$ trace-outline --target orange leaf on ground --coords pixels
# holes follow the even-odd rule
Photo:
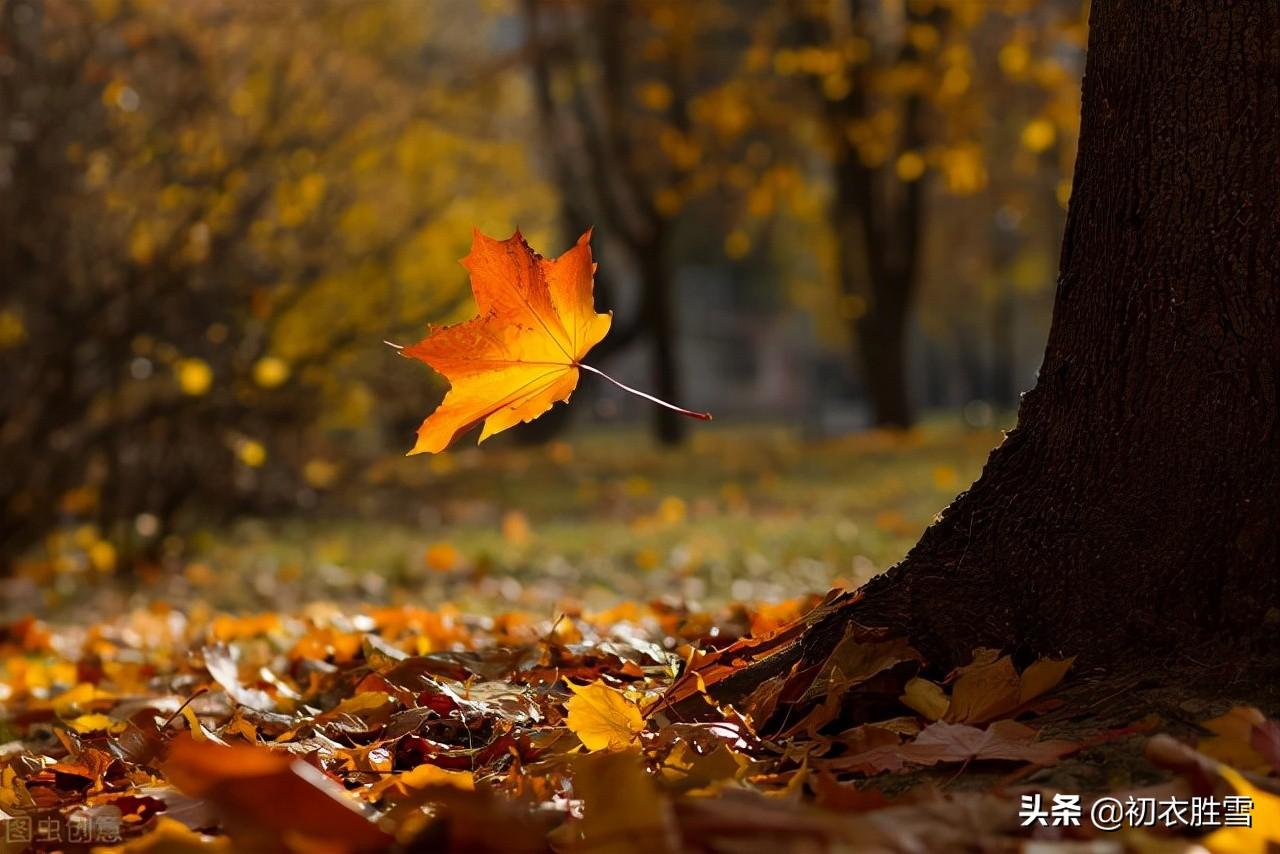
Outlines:
[[[225,746],[194,740],[184,733],[172,740],[163,770],[171,782],[188,795],[204,799],[216,805],[233,827],[314,838],[360,850],[388,845],[391,839],[364,815],[343,789],[314,767],[286,753],[253,746]]]
[[[448,379],[452,386],[440,407],[423,422],[411,454],[442,451],[463,433],[484,421],[480,441],[522,422],[534,420],[557,402],[566,401],[578,384],[580,359],[608,333],[612,316],[594,311],[593,284],[594,269],[587,231],[571,249],[553,261],[542,258],[530,248],[518,231],[508,240],[494,240],[475,231],[470,254],[462,261],[469,271],[479,316],[464,322],[431,330],[421,342],[402,350],[402,354],[425,362]]]

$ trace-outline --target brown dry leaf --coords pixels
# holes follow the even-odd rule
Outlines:
[[[1011,711],[1019,705],[1021,682],[1009,656],[995,657],[993,650],[977,650],[975,654],[973,663],[961,669],[952,687],[950,705],[943,719],[949,723],[980,723]]]
[[[1056,687],[1074,662],[1074,658],[1058,660],[1042,659],[1032,664],[1020,675],[1016,672],[1010,656],[999,656],[995,650],[978,649],[971,664],[960,669],[952,687],[950,705],[942,719],[950,723],[980,723],[1013,713],[1029,702]]]
[[[831,654],[818,677],[810,684],[801,697],[801,701],[811,701],[840,694],[905,661],[922,661],[922,657],[905,638],[895,638],[879,642],[870,642],[859,638],[856,628],[850,627],[849,631]]]
[[[1079,743],[1063,740],[1037,741],[1037,730],[1013,720],[1002,720],[993,723],[985,730],[970,726],[939,721],[925,728],[915,740],[901,748],[900,753],[907,762],[923,765],[974,760],[1005,760],[1047,765],[1080,748]]]
[[[585,747],[590,751],[625,748],[634,741],[637,735],[646,728],[638,707],[620,692],[598,680],[586,686],[578,686],[566,680],[566,684],[574,694],[566,704],[568,728],[579,737]]]
[[[898,732],[875,725],[863,725],[841,735],[839,741],[845,746],[846,754],[823,764],[825,769],[871,776],[888,771],[898,771],[905,764],[902,749],[902,738]]]
[[[87,748],[74,757],[50,765],[48,769],[59,774],[72,776],[90,781],[89,791],[94,792],[102,791],[107,776],[118,776],[122,771],[122,765],[118,759],[112,755],[95,748]]]
[[[207,742],[198,742],[182,733],[170,743],[168,759],[161,766],[171,782],[185,793],[215,803],[233,826],[244,825],[278,835],[293,834],[344,844],[359,849],[389,844],[390,838],[362,813],[345,791],[316,768],[286,753],[255,746],[222,746]]]
[[[803,637],[807,629],[843,607],[862,597],[861,592],[833,591],[818,605],[798,619],[765,636],[744,638],[716,651],[699,655],[681,674],[663,696],[660,704],[652,710],[675,709],[688,719],[707,710],[706,696],[718,696],[721,683],[730,680],[748,665],[761,666],[767,661],[778,661],[778,675],[786,674],[801,657]],[[881,639],[875,631],[856,627],[857,637],[869,641]],[[756,691],[768,693],[777,692],[771,680],[759,686]],[[745,708],[751,705],[751,697],[732,699]],[[762,718],[754,715],[757,724],[764,724]],[[769,709],[776,698],[770,698]]]
[[[888,806],[888,801],[882,792],[875,788],[860,789],[853,785],[841,783],[830,772],[820,771],[810,776],[810,784],[814,792],[816,803],[822,808],[846,814],[868,812]]]

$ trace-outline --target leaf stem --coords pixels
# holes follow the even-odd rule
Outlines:
[[[699,412],[686,409],[673,404],[626,385],[598,369],[583,363],[577,363],[577,367],[600,376],[626,391],[632,394],[691,418],[708,421],[713,420],[710,412]]]

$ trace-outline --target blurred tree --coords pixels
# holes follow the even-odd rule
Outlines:
[[[1052,49],[1064,36],[1080,37],[1079,3],[978,3],[957,0],[790,0],[774,30],[760,29],[777,74],[805,83],[821,127],[819,142],[830,163],[829,224],[836,237],[836,273],[875,425],[909,427],[915,416],[908,389],[906,360],[908,321],[918,293],[931,200],[927,178],[937,172],[945,193],[970,197],[988,188],[987,159],[993,155],[1000,118],[1027,114],[1010,108],[1017,103],[1031,114],[1026,127],[1017,127],[1035,154],[1051,149],[1060,135],[1070,136],[1075,124],[1075,81],[1053,56],[1033,53]],[[1008,358],[1008,301],[1000,298],[993,313],[998,358]],[[1001,13],[1018,16],[1016,32],[1003,46],[990,44],[993,35],[1009,29],[991,24]],[[999,57],[995,75],[983,67],[986,57]],[[995,252],[1008,252],[1006,235]],[[1064,146],[1067,169],[1072,152]]]
[[[392,358],[380,339],[419,333],[425,319],[446,316],[465,301],[464,277],[456,265],[472,223],[507,222],[542,203],[511,130],[491,108],[509,97],[484,75],[459,83],[483,31],[466,15],[404,0],[278,4],[125,0],[2,0],[0,14],[0,343],[3,477],[0,481],[0,556],[10,561],[62,519],[94,520],[102,537],[154,545],[181,510],[214,522],[230,513],[304,507],[341,472],[326,451],[325,429],[351,429],[368,419],[369,401]]]
[[[661,210],[654,199],[661,185],[670,180],[677,164],[654,156],[654,132],[662,127],[642,114],[648,108],[637,99],[638,65],[649,65],[628,46],[645,35],[637,30],[654,26],[649,6],[613,0],[579,3],[524,0],[525,23],[530,37],[528,54],[541,128],[561,197],[561,215],[566,239],[598,223],[607,243],[620,248],[638,283],[640,294],[638,320],[619,326],[605,346],[603,356],[630,343],[642,327],[649,341],[652,379],[657,395],[669,400],[680,400],[673,260],[670,256],[668,217],[674,210]],[[664,93],[650,102],[664,113],[663,119],[674,124],[682,121],[684,96],[669,89],[677,66],[679,45],[669,40],[659,58],[663,78],[649,84]],[[675,414],[658,408],[654,413],[656,436],[664,443],[678,442],[685,428]],[[616,296],[616,278],[600,279],[601,305],[610,306]]]
[[[601,305],[611,306],[619,297],[622,267],[637,284],[639,309],[634,322],[623,322],[603,345],[605,354],[618,351],[643,331],[649,345],[653,385],[659,397],[680,401],[678,310],[674,288],[677,268],[697,247],[676,238],[692,229],[718,246],[717,237],[733,227],[698,214],[697,205],[721,199],[727,176],[745,155],[754,125],[741,91],[740,58],[747,46],[742,15],[750,3],[734,9],[717,3],[688,4],[671,0],[523,0],[528,42],[527,55],[545,149],[561,198],[561,219],[567,237],[598,225],[603,256],[622,262],[603,266]],[[679,415],[657,408],[654,413],[656,434],[663,442],[678,442],[686,428]]]

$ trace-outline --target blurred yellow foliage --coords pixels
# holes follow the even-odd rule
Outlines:
[[[915,181],[923,175],[926,167],[925,161],[922,155],[915,151],[907,151],[900,154],[896,162],[895,170],[899,178],[907,182]]]
[[[259,442],[252,439],[246,439],[239,443],[237,454],[241,462],[252,468],[260,468],[265,464],[267,457],[266,448]]]
[[[272,356],[268,356],[256,361],[253,370],[253,378],[258,385],[264,388],[274,388],[280,386],[288,379],[290,372],[289,364],[282,359]]]
[[[1045,151],[1054,144],[1057,135],[1055,125],[1047,118],[1039,117],[1026,124],[1021,132],[1021,142],[1024,147],[1033,152],[1038,153]]]
[[[181,359],[174,364],[174,373],[179,386],[184,393],[191,396],[198,396],[206,394],[212,385],[213,373],[209,365],[199,358],[189,357]]]
[[[7,310],[0,310],[0,349],[6,349],[20,344],[26,337],[25,327],[20,316],[15,311]]]

